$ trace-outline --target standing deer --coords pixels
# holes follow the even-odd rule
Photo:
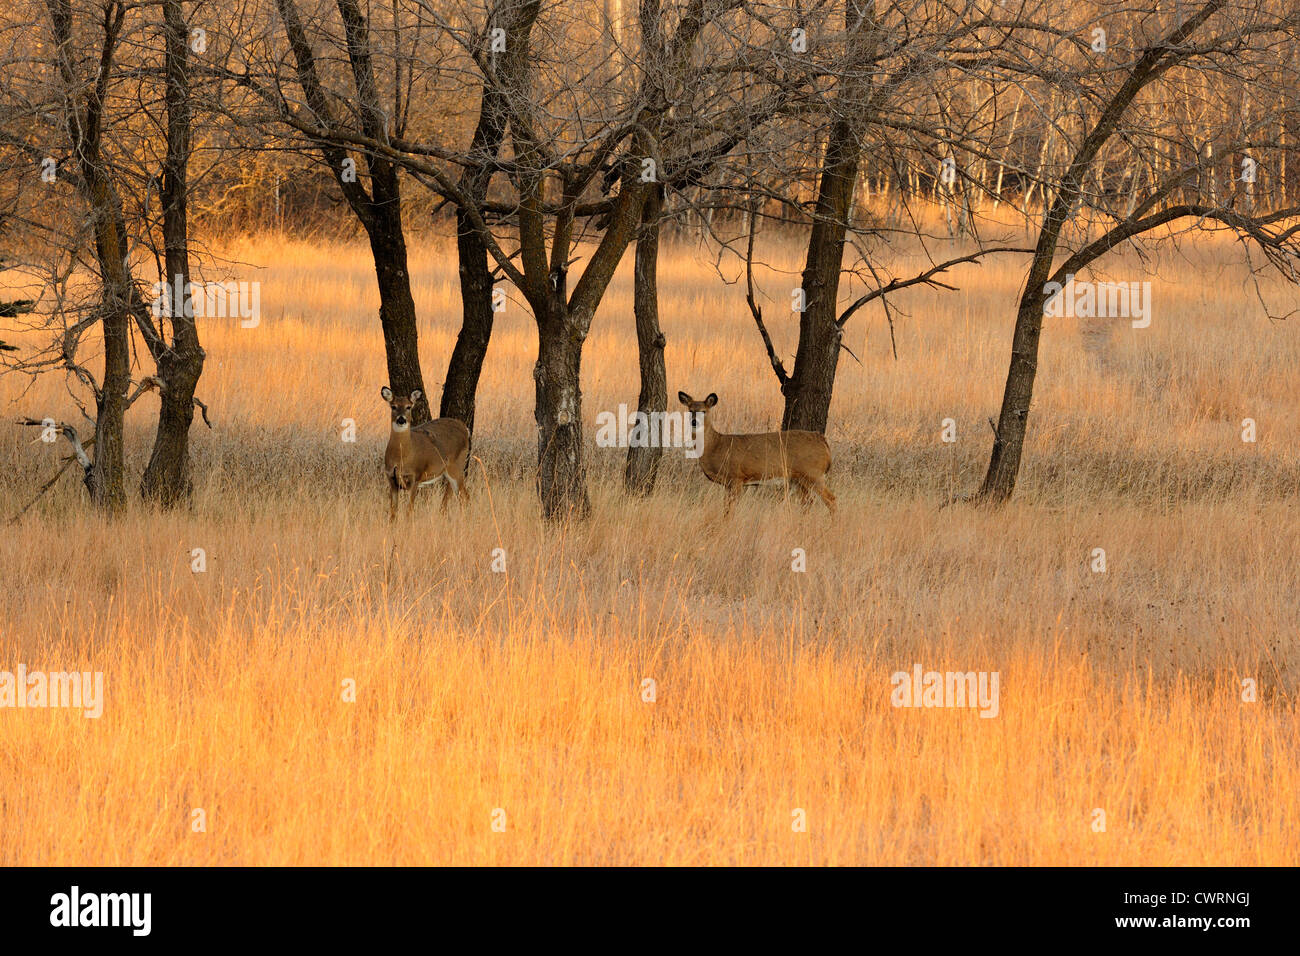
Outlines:
[[[816,491],[833,515],[836,508],[836,498],[827,485],[825,477],[831,466],[831,455],[825,436],[815,432],[796,430],[751,434],[724,434],[716,431],[709,420],[708,412],[718,401],[717,395],[711,392],[704,401],[696,401],[685,392],[679,392],[679,400],[688,408],[693,421],[702,420],[703,448],[699,460],[705,477],[726,487],[727,495],[724,515],[729,514],[736,499],[745,486],[772,483],[791,484],[797,489],[804,505],[811,503],[810,491]]]
[[[390,404],[392,425],[385,455],[385,470],[390,492],[390,521],[395,520],[400,491],[409,489],[408,515],[412,513],[419,488],[444,481],[442,507],[445,513],[452,492],[456,491],[462,504],[468,502],[465,475],[470,439],[468,427],[457,419],[442,418],[411,427],[411,409],[422,393],[417,389],[408,398],[396,397],[390,388],[386,386],[380,389],[382,397]]]

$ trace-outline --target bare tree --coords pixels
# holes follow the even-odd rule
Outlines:
[[[773,63],[791,62],[784,75],[803,89],[798,107],[779,131],[787,139],[745,170],[751,226],[745,254],[750,309],[785,401],[781,426],[821,432],[826,428],[847,323],[864,305],[887,297],[918,284],[947,287],[937,276],[987,255],[1017,250],[1000,236],[971,231],[977,249],[956,255],[930,256],[931,265],[912,277],[894,276],[883,261],[894,239],[930,240],[922,220],[910,214],[900,226],[872,220],[870,211],[859,207],[862,163],[885,155],[908,168],[911,180],[928,178],[936,184],[934,196],[950,211],[957,196],[961,202],[957,223],[968,232],[969,206],[964,193],[944,181],[955,150],[963,149],[985,158],[992,124],[955,123],[952,87],[968,61],[978,61],[1011,44],[1016,25],[999,32],[982,5],[969,2],[878,4],[872,0],[842,0],[824,21],[801,20],[805,48],[770,58]],[[759,201],[774,203],[808,225],[805,264],[796,290],[799,331],[793,366],[789,369],[776,351],[755,292],[752,233],[760,216]],[[845,273],[863,278],[871,290],[846,304],[840,301]],[[816,166],[806,165],[807,143],[822,143]],[[873,262],[864,240],[874,239],[883,249]],[[846,246],[852,244],[854,261],[845,267]],[[816,183],[814,199],[804,199],[812,181]]]
[[[104,156],[104,135],[109,122],[105,109],[127,11],[124,2],[110,2],[101,7],[98,28],[99,55],[92,78],[76,51],[71,0],[47,0],[62,101],[59,113],[76,172],[75,181],[87,205],[99,271],[101,293],[97,313],[71,327],[61,344],[66,366],[92,388],[96,404],[93,466],[85,476],[92,500],[102,508],[118,508],[125,504],[123,426],[131,380],[129,341],[135,286],[129,271],[127,233],[121,199]],[[104,369],[99,381],[74,361],[76,342],[85,329],[96,322],[101,328],[104,346]]]
[[[181,0],[162,0],[165,46],[166,153],[160,183],[165,270],[164,277],[172,290],[167,311],[173,332],[170,343],[161,334],[145,336],[157,367],[160,410],[153,449],[142,479],[141,492],[144,497],[170,506],[188,497],[191,491],[189,435],[194,416],[196,388],[202,373],[205,355],[201,346],[190,293],[188,206],[188,169],[191,147],[192,110],[188,61],[189,31],[184,19]]]
[[[32,375],[61,370],[94,398],[94,415],[81,411],[95,432],[83,442],[75,425],[60,421],[55,429],[71,443],[93,503],[109,510],[125,504],[124,414],[141,395],[157,389],[162,397],[153,453],[140,490],[147,499],[170,505],[183,500],[190,488],[188,438],[203,357],[192,313],[173,309],[171,339],[138,285],[136,249],[155,247],[156,220],[151,189],[160,187],[162,243],[167,261],[158,278],[170,271],[188,281],[187,166],[190,148],[191,103],[186,58],[187,32],[179,0],[133,7],[115,2],[74,5],[72,0],[45,0],[45,25],[54,41],[26,84],[7,90],[0,131],[3,162],[16,184],[27,241],[23,268],[44,279],[41,299],[27,304],[28,327],[48,335],[44,343],[14,364],[13,371]],[[147,104],[164,102],[166,154],[159,168],[142,144],[150,140],[154,119]],[[82,339],[96,330],[103,341],[104,369],[97,377],[79,356]],[[132,343],[137,334],[155,363],[155,372],[132,381]],[[85,271],[93,271],[90,303],[84,303]],[[24,185],[40,178],[39,192]],[[26,422],[49,427],[45,417]],[[92,41],[94,54],[82,53]]]
[[[297,124],[299,130],[319,129],[324,135],[313,140],[328,166],[345,200],[367,234],[374,262],[380,298],[380,321],[384,336],[389,383],[399,394],[422,393],[413,413],[416,423],[430,417],[419,357],[415,306],[411,291],[401,189],[401,167],[382,153],[361,151],[369,181],[369,189],[360,181],[355,159],[349,156],[339,137],[327,134],[353,128],[365,139],[381,143],[404,136],[407,115],[400,98],[401,82],[390,83],[396,99],[390,112],[381,100],[381,87],[376,78],[369,25],[356,0],[337,0],[352,84],[352,95],[346,98],[326,87],[315,53],[295,0],[275,0],[295,66],[295,77],[303,99],[299,105],[280,98],[284,87],[275,72],[271,83],[255,84],[242,79],[276,105],[282,117],[292,115],[298,106],[304,107],[305,119]],[[333,98],[345,101],[356,127],[344,124],[330,103]]]
[[[464,41],[484,76],[504,95],[513,157],[502,165],[514,197],[501,203],[480,200],[453,181],[446,171],[424,159],[436,151],[421,144],[365,144],[394,156],[460,208],[462,218],[478,232],[497,269],[519,289],[531,309],[538,331],[539,350],[534,372],[538,454],[538,490],[546,517],[584,516],[589,509],[582,433],[581,351],[597,309],[621,259],[643,220],[645,203],[662,187],[665,165],[656,131],[678,99],[691,93],[692,51],[704,28],[740,4],[735,0],[717,3],[687,0],[675,12],[675,28],[670,33],[658,2],[647,0],[641,5],[642,31],[664,54],[662,61],[642,70],[634,95],[626,97],[621,84],[597,80],[590,72],[580,84],[566,74],[588,67],[559,46],[560,38],[574,36],[559,8],[548,11],[555,20],[537,21],[548,45],[531,44],[526,65],[508,79],[498,74],[479,36]],[[517,253],[506,252],[488,219],[516,226]],[[585,267],[570,291],[569,269],[584,242],[590,250]],[[541,63],[546,61],[554,87],[538,85]],[[558,108],[576,102],[589,108]]]
[[[494,9],[484,32],[491,39],[493,30],[500,30],[502,50],[495,52],[489,39],[478,118],[459,182],[459,191],[469,202],[481,208],[486,201],[509,122],[508,96],[519,89],[527,59],[529,38],[541,4],[524,0],[507,0]],[[473,432],[477,389],[493,325],[493,291],[496,272],[490,265],[488,247],[465,205],[456,205],[456,229],[460,285],[462,300],[462,325],[449,361],[441,400],[440,415],[463,421]]]
[[[1295,222],[1300,206],[1259,213],[1239,190],[1217,195],[1211,183],[1215,156],[1249,157],[1279,148],[1276,140],[1235,137],[1236,123],[1226,121],[1206,137],[1216,149],[1193,148],[1184,163],[1168,162],[1168,148],[1177,136],[1162,119],[1155,128],[1145,126],[1134,105],[1140,96],[1191,75],[1204,75],[1216,83],[1222,78],[1254,74],[1257,95],[1263,94],[1279,45],[1293,45],[1300,22],[1294,9],[1273,14],[1265,4],[1211,0],[1183,14],[1176,8],[1131,25],[1135,35],[1146,25],[1165,30],[1132,52],[1132,60],[1120,70],[1060,72],[1052,80],[1075,89],[1086,76],[1086,99],[1095,105],[1095,113],[1073,131],[1070,159],[1045,185],[1052,199],[1044,211],[1034,252],[1018,307],[1009,368],[988,468],[977,499],[997,503],[1011,497],[1021,463],[1046,305],[1068,280],[1118,246],[1153,237],[1156,232],[1183,224],[1227,228],[1257,250],[1291,282],[1300,281],[1300,228]],[[1147,189],[1140,191],[1134,175],[1126,198],[1109,188],[1102,177],[1103,148],[1116,141],[1132,150],[1133,163],[1145,165]]]

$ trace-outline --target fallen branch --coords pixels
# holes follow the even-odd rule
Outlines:
[[[8,521],[10,525],[14,524],[42,498],[64,473],[73,461],[79,462],[83,470],[83,480],[88,483],[93,464],[86,451],[86,447],[93,446],[94,442],[93,436],[83,445],[74,427],[65,423],[55,423],[51,425],[50,420],[38,420],[29,418],[18,421],[19,425],[47,428],[52,427],[55,433],[63,435],[69,442],[74,453],[65,458],[57,473],[43,485],[34,498]]]
[[[18,421],[20,425],[45,428],[52,428],[55,434],[61,435],[67,439],[72,447],[75,459],[80,463],[84,471],[89,472],[93,465],[81,442],[74,426],[60,422],[54,422],[50,419],[41,420],[28,418]]]
[[[75,456],[68,456],[62,465],[50,480],[46,482],[31,501],[6,522],[10,525],[16,524],[23,515],[32,508],[57,481],[64,473],[72,462],[76,460]]]

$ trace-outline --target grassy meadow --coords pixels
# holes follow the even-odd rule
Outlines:
[[[1300,571],[1300,328],[1265,318],[1240,246],[1206,239],[1142,259],[1117,254],[1102,279],[1152,281],[1153,323],[1053,318],[1046,326],[1018,495],[998,511],[939,504],[979,486],[1002,391],[1024,259],[1008,257],[948,274],[958,292],[911,290],[895,297],[895,359],[884,312],[865,310],[850,322],[828,430],[838,516],[752,489],[722,522],[723,492],[677,451],[668,453],[655,494],[634,500],[621,491],[623,450],[594,447],[595,414],[637,399],[630,255],[601,308],[585,351],[583,379],[593,513],[589,521],[546,527],[536,504],[532,318],[514,292],[498,320],[480,387],[469,506],[439,514],[435,495],[390,527],[381,464],[389,426],[374,274],[365,244],[259,237],[216,249],[207,278],[260,281],[262,321],[204,320],[205,372],[199,389],[215,428],[194,428],[195,496],[191,511],[94,515],[73,472],[0,536],[0,668],[103,671],[107,698],[99,720],[68,710],[0,709],[0,864],[1292,864],[1300,863]],[[740,266],[686,243],[665,249],[659,271],[670,393],[719,394],[713,421],[724,432],[777,428],[781,395],[746,307]],[[58,467],[67,445],[42,444],[17,418],[79,419],[63,377],[0,375],[0,520],[20,511]],[[411,249],[425,379],[434,403],[461,317],[454,246],[422,240]],[[891,706],[892,673],[922,669],[999,672],[1000,712]],[[770,248],[763,309],[781,355],[792,361],[797,323],[788,309],[801,254],[794,245]],[[128,415],[132,491],[148,456],[158,398],[145,395]],[[1295,290],[1260,279],[1274,312],[1300,307]],[[912,252],[889,261],[899,275],[925,267]]]

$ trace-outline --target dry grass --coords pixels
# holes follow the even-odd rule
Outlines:
[[[532,863],[1293,864],[1300,861],[1297,560],[1300,345],[1293,326],[1263,320],[1234,247],[1210,243],[1159,260],[1152,328],[1058,320],[1047,330],[1021,493],[1000,513],[936,506],[951,491],[971,491],[981,476],[1003,379],[1020,264],[1009,261],[959,273],[960,294],[912,294],[897,325],[898,361],[879,312],[854,318],[831,419],[838,519],[751,491],[728,524],[716,521],[723,493],[674,455],[653,498],[631,501],[620,492],[621,451],[592,448],[594,518],[556,533],[540,525],[531,484],[533,329],[517,301],[499,319],[481,389],[470,509],[441,517],[432,503],[390,530],[378,467],[387,430],[375,295],[365,248],[258,241],[231,250],[262,283],[263,324],[204,323],[209,359],[201,390],[218,428],[195,430],[197,493],[192,513],[90,515],[71,476],[0,539],[0,578],[6,582],[0,667],[103,670],[109,699],[99,721],[61,710],[0,710],[0,864]],[[690,249],[674,249],[661,266],[671,391],[719,392],[718,425],[738,431],[773,427],[780,398],[737,287],[723,285]],[[627,269],[598,316],[584,367],[586,418],[637,398]],[[890,707],[890,674],[920,664],[927,669],[1000,672],[1000,715]],[[413,257],[427,381],[435,395],[459,318],[453,254],[438,244]],[[0,508],[16,513],[51,472],[59,452],[9,425],[0,430]],[[0,378],[3,417],[74,415],[61,381]],[[132,411],[132,462],[146,458],[153,397]],[[768,314],[780,317],[794,279],[770,274]],[[782,353],[793,352],[793,322],[773,321]],[[1108,277],[1140,280],[1136,261],[1117,260]],[[1241,679],[1258,681],[1259,701],[1242,703]],[[957,421],[958,443],[940,442],[942,419]],[[1107,573],[1089,571],[1094,547],[1107,550]],[[206,550],[207,572],[191,573],[191,548]],[[344,418],[358,422],[358,442],[339,441]],[[1259,423],[1256,444],[1239,438],[1244,417]],[[807,551],[807,573],[791,572],[791,549]],[[207,832],[191,832],[194,807],[207,811]],[[505,549],[507,573],[490,571],[494,548]],[[793,809],[807,811],[808,832],[792,832]],[[656,680],[656,702],[641,701],[643,679]],[[1093,832],[1093,809],[1106,810],[1107,832]],[[493,809],[506,810],[506,832],[491,829]],[[356,703],[342,700],[343,680],[356,680]],[[1280,308],[1295,293],[1268,287]]]

